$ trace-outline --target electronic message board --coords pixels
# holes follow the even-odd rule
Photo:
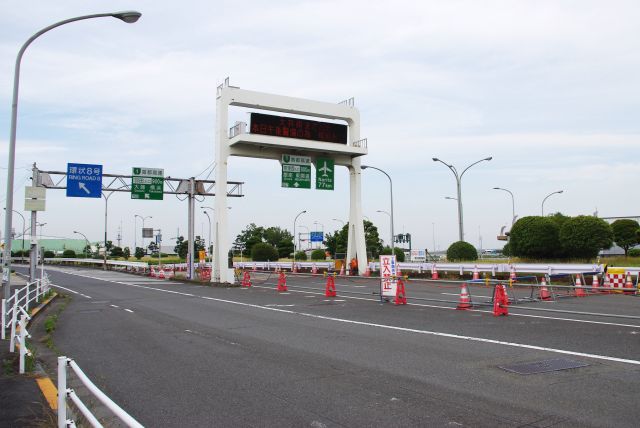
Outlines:
[[[314,121],[310,120],[257,113],[251,113],[250,133],[255,134],[266,135],[280,137],[293,138],[342,144],[347,144],[347,125],[333,123]]]

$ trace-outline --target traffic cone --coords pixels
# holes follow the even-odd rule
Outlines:
[[[517,278],[515,268],[516,267],[512,266],[510,274],[510,280],[514,282],[515,282]]]
[[[257,266],[255,262],[254,261],[252,269],[253,271],[257,271]]]
[[[288,289],[286,283],[286,277],[284,272],[280,272],[280,273],[277,286],[277,291],[280,292],[284,292],[288,291]]]
[[[471,301],[467,286],[467,284],[463,283],[461,287],[461,290],[459,302],[456,308],[458,310],[468,310],[472,308],[473,307]]]
[[[159,272],[157,277],[159,278],[157,279],[165,279],[165,273],[163,268],[160,268]]]
[[[636,290],[635,289],[633,282],[629,273],[627,273],[626,278],[626,280],[624,288],[624,294],[634,294]]]
[[[539,290],[539,296],[540,300],[550,300],[551,296],[547,287],[546,281],[544,277],[541,280],[541,286]]]
[[[479,273],[477,265],[476,264],[473,271],[472,280],[479,280]]]
[[[250,278],[250,275],[248,271],[245,271],[243,277],[243,279],[241,285],[243,287],[251,287],[252,285]]]
[[[298,273],[298,268],[296,263],[293,263],[292,269],[292,273]]]
[[[316,263],[313,263],[312,265],[312,269],[311,273],[313,274],[317,274],[318,270],[317,269]]]
[[[432,269],[432,274],[431,279],[434,280],[438,280],[439,278],[439,277],[436,265],[434,265]]]
[[[345,266],[344,262],[341,266],[341,268],[339,274],[340,276],[344,276],[345,274]]]
[[[596,275],[593,275],[593,278],[591,292],[594,293],[599,293],[600,291],[600,286],[599,281],[597,273]]]
[[[150,269],[150,277],[156,277],[156,273],[154,268],[153,265]]]
[[[578,276],[576,277],[575,286],[575,296],[578,297],[584,297],[587,295],[586,294],[582,286],[580,276]]]
[[[325,297],[336,297],[336,292],[334,274],[329,274],[331,275],[327,275],[327,279],[325,291]]]
[[[397,264],[396,269],[396,277],[401,278],[402,278],[402,274],[401,269],[399,264]]]
[[[369,263],[367,263],[365,273],[364,271],[364,276],[366,277],[370,277],[371,273]]]
[[[396,294],[394,302],[395,305],[405,305],[407,304],[405,288],[404,281],[401,279],[397,281],[396,292]]]
[[[603,274],[604,279],[603,280],[602,293],[611,294],[612,290],[611,291],[611,286],[610,279],[608,274]]]
[[[508,316],[508,298],[503,284],[497,284],[494,291],[494,297],[493,301],[494,305],[493,310],[493,315],[496,316]]]

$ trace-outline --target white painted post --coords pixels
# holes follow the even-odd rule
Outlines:
[[[11,323],[11,330],[10,335],[11,333],[10,342],[10,351],[11,353],[15,352],[15,336],[16,332],[17,312],[18,308],[17,301],[18,296],[16,291],[16,293],[14,293],[14,300],[12,316]]]
[[[27,283],[26,288],[25,305],[25,309],[28,313],[29,310],[30,296],[30,287],[29,283]]]
[[[23,313],[20,320],[20,341],[19,364],[19,373],[24,375],[25,371],[25,356],[27,352],[26,339],[27,336],[26,331],[26,319]]]
[[[57,382],[58,394],[58,428],[66,428],[67,424],[66,405],[66,392],[67,388],[66,377],[66,372],[67,358],[64,356],[60,356],[58,359],[58,378]]]

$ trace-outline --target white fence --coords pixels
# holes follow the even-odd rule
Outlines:
[[[58,358],[58,428],[75,427],[75,421],[67,418],[67,399],[71,400],[87,420],[94,427],[101,427],[103,426],[80,399],[72,388],[67,388],[67,367],[71,368],[81,382],[97,399],[117,416],[126,426],[131,427],[142,428],[143,426],[113,401],[96,386],[84,373],[73,359],[62,356]]]
[[[6,338],[6,330],[10,328],[10,352],[15,352],[16,342],[20,348],[19,371],[22,375],[25,371],[25,357],[32,354],[28,350],[26,344],[26,339],[31,337],[27,330],[27,324],[30,319],[29,309],[32,302],[37,302],[50,288],[48,278],[39,279],[19,289],[15,290],[13,294],[8,300],[2,298],[1,305],[1,336],[3,340]]]

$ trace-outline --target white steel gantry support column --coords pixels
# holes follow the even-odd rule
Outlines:
[[[230,155],[230,151],[228,143],[228,108],[231,101],[228,91],[220,90],[217,97],[216,114],[216,175],[214,209],[214,228],[216,240],[215,239],[212,267],[213,274],[211,278],[211,282],[232,283],[234,278],[229,274],[228,261],[228,254],[230,249],[228,225],[227,194],[228,166],[228,159]]]
[[[360,140],[360,122],[359,113],[350,100],[337,104],[245,90],[230,86],[227,78],[223,85],[218,86],[217,97],[216,128],[216,181],[215,204],[215,231],[217,238],[214,247],[214,269],[212,281],[233,282],[233,271],[228,268],[227,261],[230,244],[227,217],[227,186],[228,160],[230,156],[237,156],[267,159],[281,161],[283,154],[295,153],[312,157],[327,157],[333,159],[336,166],[346,166],[350,172],[350,230],[348,235],[347,258],[357,257],[359,271],[365,272],[367,260],[361,203],[361,165],[360,157],[368,153],[366,142]],[[239,132],[229,137],[228,109],[231,105],[236,106],[332,120],[342,120],[348,123],[348,140],[345,144],[313,140],[303,140],[272,135],[265,135]]]

